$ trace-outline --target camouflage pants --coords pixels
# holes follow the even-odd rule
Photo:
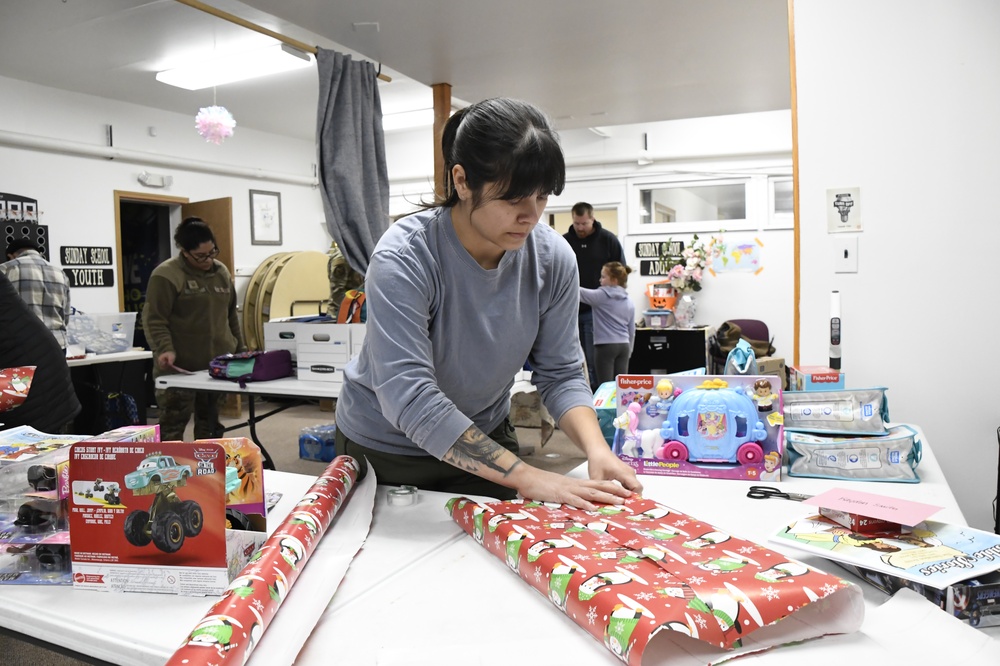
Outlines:
[[[155,394],[159,415],[160,435],[161,441],[183,441],[185,428],[194,412],[194,439],[204,439],[220,437],[223,433],[223,428],[218,420],[218,416],[220,405],[224,398],[224,394],[213,392],[199,392],[191,390],[171,388],[155,390]]]

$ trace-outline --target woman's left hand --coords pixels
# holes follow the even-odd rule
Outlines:
[[[588,457],[588,473],[590,478],[594,480],[609,480],[618,481],[625,488],[633,492],[641,494],[643,487],[638,480],[635,470],[621,460],[608,448],[603,451],[597,452]]]

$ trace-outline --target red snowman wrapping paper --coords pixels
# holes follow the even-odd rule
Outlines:
[[[638,666],[650,641],[660,633],[688,636],[713,646],[713,650],[763,649],[787,639],[766,643],[748,635],[795,613],[813,603],[844,592],[837,604],[818,611],[829,617],[830,613],[858,614],[861,592],[851,583],[815,569],[755,543],[732,536],[711,525],[635,495],[620,506],[603,506],[596,512],[587,512],[564,505],[518,500],[482,504],[464,497],[449,500],[447,510],[462,528],[621,660]],[[858,628],[864,613],[829,624],[839,628],[827,630],[817,624],[802,635],[800,622],[793,640]],[[846,603],[840,603],[844,596],[853,597]]]
[[[19,406],[26,400],[33,378],[36,366],[22,366],[24,367],[0,368],[0,413],[12,410]]]
[[[341,456],[334,459],[281,525],[273,533],[229,586],[220,600],[211,608],[168,662],[168,666],[229,663],[244,664],[273,618],[287,594],[356,482],[359,469],[356,461],[348,456]]]

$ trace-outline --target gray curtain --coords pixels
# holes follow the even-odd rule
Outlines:
[[[365,274],[376,243],[389,225],[389,190],[380,99],[375,68],[370,62],[352,62],[351,56],[319,48],[317,54],[319,81],[318,124],[317,128],[318,146],[319,184],[322,192],[327,228],[338,244],[349,265],[358,272]]]

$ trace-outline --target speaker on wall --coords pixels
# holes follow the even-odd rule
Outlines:
[[[4,232],[5,236],[4,247],[16,239],[27,238],[33,241],[39,248],[40,254],[48,261],[50,261],[49,243],[48,230],[47,225],[43,225],[24,222],[13,222],[8,220],[4,225]]]

